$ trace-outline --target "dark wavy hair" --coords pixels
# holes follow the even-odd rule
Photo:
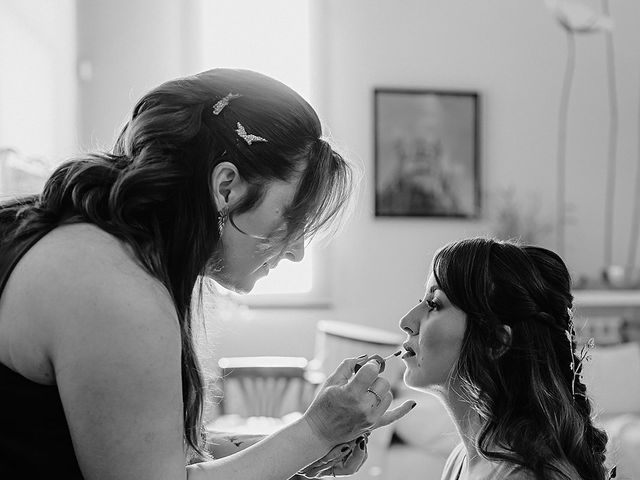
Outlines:
[[[252,71],[231,69],[214,69],[196,75],[169,81],[150,91],[139,100],[110,152],[89,154],[63,163],[49,177],[41,194],[7,203],[0,211],[4,246],[65,223],[89,222],[129,244],[143,267],[166,286],[176,306],[181,330],[185,444],[192,458],[206,457],[202,445],[203,377],[195,351],[192,329],[194,292],[202,292],[202,279],[212,258],[220,247],[216,220],[217,214],[209,182],[214,167],[222,161],[232,162],[251,187],[235,213],[247,211],[259,203],[271,181],[289,179],[302,174],[292,206],[286,214],[287,234],[284,241],[303,235],[307,238],[335,224],[349,202],[353,185],[354,168],[335,151],[323,135],[321,123],[315,111],[302,97],[279,81]],[[248,145],[235,132],[239,121],[249,132],[269,140]],[[213,106],[230,93],[240,94],[218,115],[213,115]]]
[[[451,243],[439,250],[434,257],[433,272],[437,282],[451,302],[467,314],[467,327],[463,338],[460,356],[452,375],[461,380],[462,392],[483,423],[475,445],[486,459],[512,462],[528,469],[539,479],[557,478],[553,473],[562,474],[557,465],[570,463],[584,480],[604,480],[608,476],[604,465],[607,435],[592,424],[590,401],[586,394],[586,387],[570,367],[572,359],[579,365],[574,338],[570,343],[566,334],[572,313],[571,279],[566,265],[558,255],[548,249],[486,238],[472,238]],[[499,333],[502,324],[511,328],[510,344],[505,344],[504,336]],[[491,451],[493,445],[509,453]],[[495,353],[505,348],[505,353],[496,357]]]

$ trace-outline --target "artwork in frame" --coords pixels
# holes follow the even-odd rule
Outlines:
[[[431,90],[374,89],[375,156],[375,216],[415,216],[477,218],[480,212],[479,118],[479,94],[474,92]]]

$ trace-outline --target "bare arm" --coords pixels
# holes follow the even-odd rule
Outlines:
[[[369,434],[365,434],[347,443],[342,443],[335,446],[327,454],[308,465],[296,473],[311,478],[335,475],[351,475],[357,472],[367,458],[367,451],[366,446]],[[237,434],[226,432],[208,431],[206,449],[216,460],[234,454],[235,454],[267,438],[267,434]]]
[[[209,462],[198,463],[187,467],[188,476],[189,480],[232,479],[237,480],[277,479],[282,480],[290,478],[305,467],[326,454],[331,448],[326,440],[319,438],[313,431],[305,419],[300,419],[241,451],[233,455]]]
[[[206,449],[213,457],[217,459],[234,454],[264,439],[268,435],[262,434],[237,434],[226,432],[209,431],[207,435]]]

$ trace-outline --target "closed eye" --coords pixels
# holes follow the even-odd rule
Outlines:
[[[439,305],[434,301],[426,298],[424,299],[420,299],[418,300],[418,304],[420,304],[424,302],[427,306],[429,310],[430,311],[439,310]]]

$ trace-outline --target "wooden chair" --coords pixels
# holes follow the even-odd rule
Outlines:
[[[219,385],[222,392],[222,398],[219,404],[219,415],[235,414],[245,418],[254,417],[265,417],[280,418],[292,412],[304,412],[313,399],[319,385],[323,379],[321,374],[309,370],[307,360],[301,357],[254,356],[256,357],[229,357],[221,358],[218,363],[221,375]]]
[[[223,357],[218,362],[220,377],[217,382],[216,391],[221,397],[218,406],[218,413],[212,421],[207,424],[207,430],[230,433],[257,434],[270,434],[297,418],[305,411],[312,401],[320,384],[324,381],[324,375],[309,369],[308,361],[302,357],[252,356],[254,357]],[[308,480],[303,475],[295,475],[289,480]]]

